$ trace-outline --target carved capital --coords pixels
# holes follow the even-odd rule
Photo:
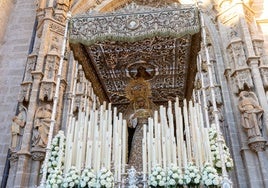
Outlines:
[[[260,152],[265,151],[266,143],[267,141],[262,137],[256,137],[249,139],[248,144],[251,150],[255,152]]]
[[[11,151],[11,155],[9,159],[11,163],[14,163],[18,161],[18,156],[17,152],[15,152]]]
[[[35,161],[43,161],[45,157],[46,152],[45,149],[45,148],[34,147],[31,152],[32,155],[32,159]]]

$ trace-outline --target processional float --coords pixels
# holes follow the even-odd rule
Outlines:
[[[126,93],[132,104],[132,113],[128,114],[117,113],[117,108],[112,109],[112,104],[104,102],[101,106],[97,104],[97,97],[93,94],[93,105],[86,103],[79,111],[77,117],[70,116],[65,134],[62,130],[52,139],[57,103],[54,99],[51,125],[46,155],[42,170],[43,174],[40,187],[141,187],[209,187],[232,186],[228,179],[227,171],[234,166],[228,149],[220,132],[217,113],[215,113],[215,123],[210,125],[204,116],[204,109],[201,105],[202,101],[188,101],[184,100],[179,103],[178,97],[174,102],[169,101],[166,107],[153,108],[149,98],[151,89],[148,82],[141,77],[131,81],[126,89]],[[128,145],[128,126],[139,129],[139,142]],[[214,111],[217,111],[211,70],[209,69],[210,83]],[[139,154],[138,160],[128,165],[133,148],[137,148],[135,155]],[[60,65],[63,63],[64,51],[67,37],[68,23],[67,23]],[[201,18],[203,40],[205,40],[204,26]],[[209,56],[205,45],[207,62],[210,69]],[[60,82],[61,71],[59,71],[58,79]],[[54,97],[57,99],[57,88]],[[59,82],[56,86],[59,90]]]

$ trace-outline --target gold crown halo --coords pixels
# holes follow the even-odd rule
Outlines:
[[[130,81],[128,85],[127,85],[125,90],[127,98],[132,101],[135,100],[140,97],[145,98],[151,96],[151,88],[149,82],[148,82],[142,78],[137,78],[139,79],[134,79]]]

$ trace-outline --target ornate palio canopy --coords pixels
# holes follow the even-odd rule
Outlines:
[[[131,4],[115,12],[102,14],[100,13],[90,12],[85,15],[78,16],[71,19],[70,36],[70,43],[76,57],[83,66],[87,77],[94,83],[95,91],[102,100],[109,101],[116,105],[123,105],[129,102],[124,93],[125,88],[129,81],[138,77],[142,77],[150,82],[152,89],[152,100],[156,103],[162,103],[177,96],[183,98],[191,96],[196,68],[195,61],[200,44],[198,11],[196,7],[187,7],[172,5],[159,8]]]

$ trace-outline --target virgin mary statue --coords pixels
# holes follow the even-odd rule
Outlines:
[[[148,124],[148,118],[153,116],[153,113],[156,108],[152,101],[148,98],[152,95],[151,94],[150,86],[148,82],[142,78],[138,78],[130,81],[130,82],[126,88],[126,93],[127,97],[130,101],[129,105],[125,112],[124,116],[128,123],[128,127],[134,131],[134,132],[130,146],[130,151],[129,155],[128,164],[131,168],[132,165],[138,172],[142,172],[142,148],[143,130],[143,126]]]

